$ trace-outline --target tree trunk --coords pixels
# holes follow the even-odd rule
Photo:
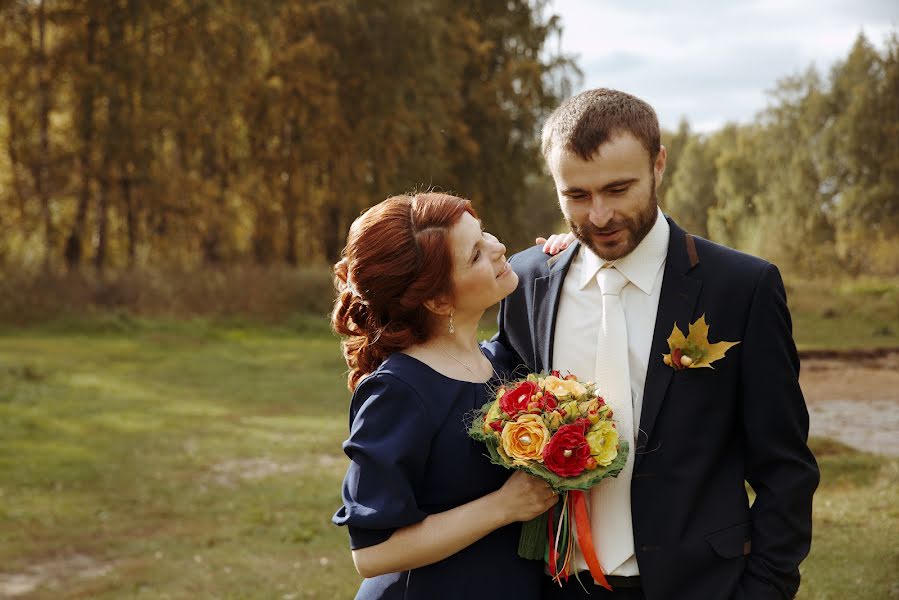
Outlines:
[[[7,151],[10,163],[10,168],[12,175],[12,184],[15,191],[19,204],[19,213],[20,217],[24,217],[26,210],[26,195],[24,191],[23,183],[19,173],[20,160],[17,147],[15,141],[19,135],[18,115],[15,111],[16,102],[10,99],[7,105],[7,114],[9,125],[9,132],[7,138]]]
[[[45,270],[49,270],[52,264],[52,258],[55,246],[55,235],[50,204],[48,165],[50,160],[49,151],[50,82],[47,66],[46,41],[46,30],[47,22],[44,0],[40,0],[38,7],[38,43],[36,68],[39,90],[39,156],[37,161],[35,174],[36,190],[40,203],[44,229],[45,244],[44,265]]]
[[[97,246],[94,258],[94,265],[97,271],[102,273],[108,259],[109,212],[111,194],[116,181],[117,149],[117,140],[122,131],[121,104],[122,100],[118,85],[118,70],[114,62],[118,57],[122,45],[123,25],[120,13],[114,12],[109,19],[109,55],[113,64],[108,65],[107,71],[113,79],[108,100],[108,123],[104,151],[97,216]]]
[[[285,215],[286,237],[285,260],[289,265],[294,266],[298,265],[297,235],[298,200],[293,185],[288,184],[285,188]]]
[[[94,92],[93,67],[95,60],[95,46],[96,32],[98,24],[96,19],[90,17],[87,24],[86,61],[88,75],[87,81],[82,83],[81,96],[81,123],[80,129],[82,146],[79,158],[80,180],[80,191],[75,220],[66,242],[65,251],[65,259],[68,270],[78,269],[83,255],[83,241],[90,204],[90,189],[92,176],[91,169],[91,159],[94,129]]]
[[[130,174],[124,171],[125,167],[123,166],[123,171],[121,175],[121,190],[126,212],[126,223],[128,243],[127,245],[128,257],[128,269],[133,269],[136,263],[137,216],[137,209],[132,192],[132,180]]]
[[[94,266],[97,271],[102,273],[105,267],[107,259],[108,237],[108,227],[110,186],[110,179],[112,179],[111,167],[108,151],[103,163],[103,173],[99,181],[99,195],[98,199],[96,220],[97,234],[97,243],[94,258]]]

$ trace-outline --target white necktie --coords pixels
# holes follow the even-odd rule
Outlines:
[[[590,491],[591,527],[596,533],[595,538],[597,554],[604,572],[609,573],[618,567],[634,554],[630,488],[634,461],[634,418],[629,369],[627,329],[624,310],[619,294],[628,281],[622,273],[613,267],[602,267],[596,276],[602,295],[602,321],[598,337],[595,374],[600,393],[612,410],[620,440],[629,443],[629,454],[625,466],[616,478],[607,478]]]

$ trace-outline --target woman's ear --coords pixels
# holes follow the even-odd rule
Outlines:
[[[454,308],[449,298],[443,297],[438,297],[436,298],[426,300],[422,303],[425,308],[432,313],[438,316],[449,317],[453,311]]]

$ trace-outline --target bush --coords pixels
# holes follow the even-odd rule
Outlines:
[[[143,317],[186,318],[197,317],[243,317],[268,323],[282,322],[299,313],[325,317],[333,304],[334,295],[331,272],[325,267],[289,268],[285,267],[233,266],[224,268],[143,270],[108,273],[104,277],[92,272],[63,274],[25,271],[0,273],[0,322],[12,325],[26,325],[67,316],[92,316],[100,314],[121,313]]]

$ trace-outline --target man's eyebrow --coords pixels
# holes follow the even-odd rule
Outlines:
[[[636,177],[631,177],[629,178],[624,178],[613,181],[606,184],[602,189],[604,190],[625,185],[629,185],[640,180]]]
[[[561,190],[561,194],[566,195],[570,195],[576,193],[581,193],[585,191],[581,188],[577,187],[568,187],[570,188],[565,188]]]
[[[606,184],[602,188],[602,190],[606,190],[631,184],[639,181],[639,177],[631,177],[627,178],[623,178],[612,181]],[[570,195],[580,193],[587,191],[579,187],[569,187],[561,190],[561,195]]]

